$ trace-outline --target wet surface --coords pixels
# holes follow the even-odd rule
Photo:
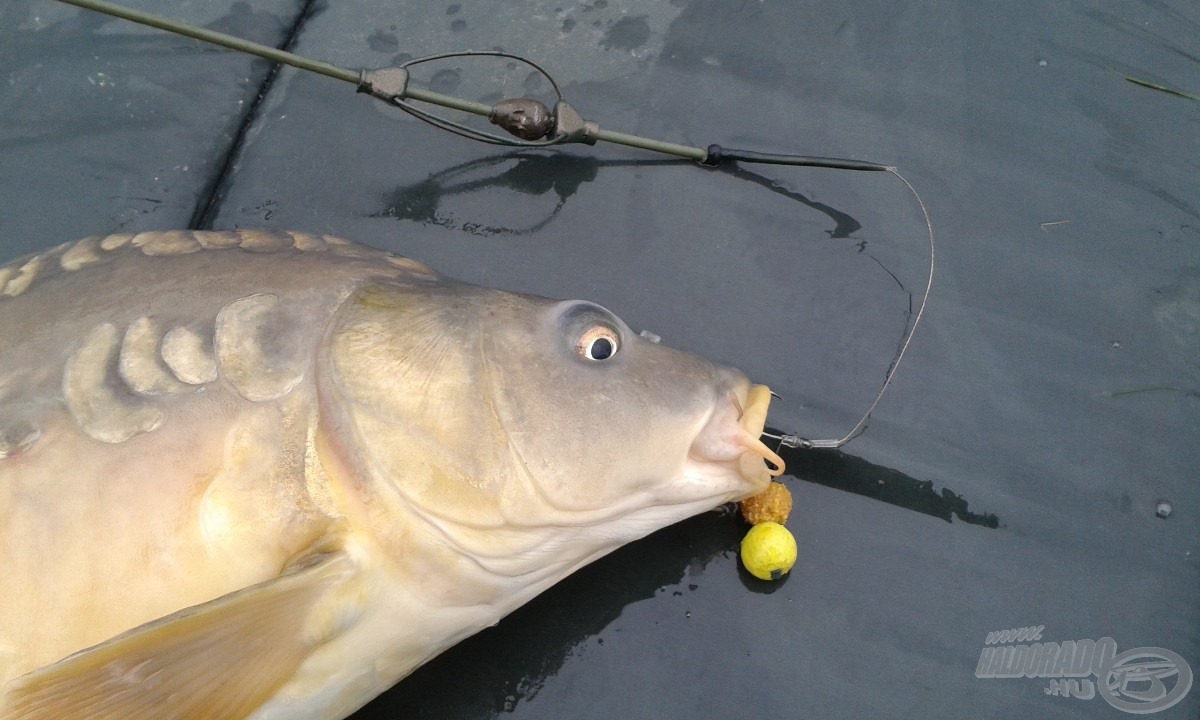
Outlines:
[[[581,571],[493,628],[447,652],[355,717],[628,717],[1126,717],[1104,697],[1075,698],[1052,678],[996,677],[977,667],[989,632],[1043,625],[1042,642],[1113,638],[1119,650],[1166,648],[1200,671],[1200,485],[1200,194],[1200,103],[1126,78],[1199,94],[1200,13],[1188,2],[1016,3],[999,10],[964,2],[898,3],[608,2],[507,4],[314,3],[259,1],[172,4],[172,16],[277,45],[294,33],[294,51],[348,67],[377,67],[431,53],[497,47],[525,54],[550,70],[583,116],[608,128],[692,144],[847,157],[896,165],[923,195],[939,235],[937,283],[927,317],[893,386],[864,434],[839,453],[810,451],[789,457],[800,559],[788,580],[769,593],[739,572],[735,551],[743,529],[734,517],[709,513],[654,535]],[[753,166],[709,170],[614,146],[509,154],[434,130],[335,81],[283,69],[268,83],[269,65],[41,0],[13,0],[0,9],[0,260],[93,233],[181,227],[275,227],[341,235],[411,255],[461,279],[523,291],[596,300],[671,343],[738,366],[786,398],[772,408],[771,426],[810,437],[836,437],[851,429],[878,389],[924,281],[927,252],[920,212],[902,184],[887,174]],[[427,73],[427,86],[477,100],[545,91],[526,66],[450,62]],[[1199,689],[1153,717],[1192,718],[1200,711]]]

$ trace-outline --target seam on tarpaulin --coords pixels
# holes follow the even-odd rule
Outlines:
[[[259,112],[283,65],[276,62],[268,72],[247,112],[243,116],[232,141],[224,154],[220,169],[206,187],[198,199],[188,226],[192,230],[208,230],[223,198],[223,193],[250,129],[259,116]],[[318,0],[306,0],[282,44],[278,49],[286,51],[292,50],[306,22],[314,13]]]

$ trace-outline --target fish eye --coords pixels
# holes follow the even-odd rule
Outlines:
[[[573,353],[582,360],[592,362],[603,362],[614,358],[622,349],[624,334],[630,331],[619,318],[603,307],[586,301],[563,301],[557,304],[555,313],[562,350]]]
[[[603,325],[594,325],[583,332],[575,344],[575,352],[585,359],[596,361],[604,361],[614,356],[620,348],[619,334],[613,328]]]

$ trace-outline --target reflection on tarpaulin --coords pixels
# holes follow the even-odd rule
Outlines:
[[[453,228],[481,236],[532,234],[553,221],[568,200],[577,193],[583,184],[594,181],[602,168],[689,165],[689,161],[672,159],[604,160],[557,151],[541,152],[523,150],[503,153],[476,159],[440,171],[417,183],[399,187],[383,198],[383,207],[367,217],[385,217]],[[541,209],[522,226],[458,219],[443,204],[449,198],[498,188],[533,197],[551,195],[556,201],[550,210]],[[828,216],[835,224],[827,233],[834,239],[848,238],[863,226],[859,221],[846,212],[789,189],[769,177],[740,167],[733,161],[709,171],[725,173],[734,179],[752,183]]]

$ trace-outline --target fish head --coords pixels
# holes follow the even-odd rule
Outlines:
[[[764,458],[779,459],[759,441],[770,397],[766,387],[752,385],[742,373],[643,338],[609,310],[587,301],[548,301],[540,298],[512,297],[505,321],[489,325],[481,337],[481,363],[487,368],[489,394],[498,426],[546,505],[585,521],[642,512],[655,527],[761,490],[771,477]]]
[[[346,302],[331,331],[322,411],[340,416],[335,451],[372,497],[390,497],[384,506],[403,509],[413,523],[435,528],[442,540],[503,577],[559,577],[625,543],[697,513],[762,491],[784,463],[760,439],[770,399],[769,389],[750,383],[742,373],[645,339],[605,308],[590,302],[554,300],[443,282],[422,286],[379,283],[361,289]]]

